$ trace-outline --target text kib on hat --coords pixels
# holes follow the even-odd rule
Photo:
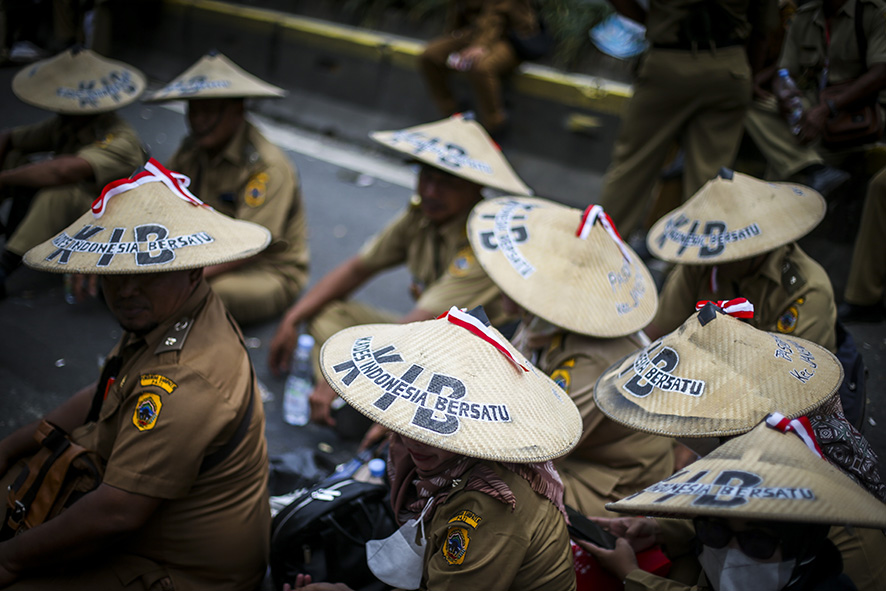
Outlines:
[[[657,291],[652,277],[640,259],[620,237],[610,219],[599,206],[591,206],[584,212],[543,199],[528,197],[503,197],[482,202],[475,206],[468,221],[468,235],[475,255],[486,272],[505,293],[527,311],[566,330],[601,338],[619,337],[641,330],[652,320],[657,308]]]
[[[29,250],[23,258],[28,266],[42,270],[61,273],[112,274],[154,273],[197,268],[247,258],[263,250],[270,242],[270,232],[260,225],[230,218],[216,211],[198,199],[187,190],[189,178],[169,171],[152,158],[145,166],[145,170],[128,179],[122,179],[109,184],[87,213],[55,237]]]
[[[615,503],[606,504],[607,509],[623,513],[686,518],[705,516],[751,520],[853,525],[863,527],[886,528],[886,506],[814,452],[796,435],[771,428],[767,423],[761,423],[750,432],[727,442],[702,459],[696,461],[669,478]]]
[[[105,58],[88,49],[72,48],[55,56],[27,66],[17,73],[12,82],[12,88],[15,95],[24,102],[56,113],[72,115],[89,115],[116,110],[137,100],[147,86],[145,76],[137,69],[125,63]]]
[[[805,414],[819,406],[833,394],[843,379],[843,368],[834,355],[822,347],[803,339],[762,331],[724,313],[710,302],[677,329],[613,365],[596,382],[594,397],[599,409],[616,422],[640,431],[677,437],[712,437],[736,435],[747,432],[772,412],[780,412],[791,418]]]
[[[145,101],[162,101],[219,98],[277,98],[285,96],[286,90],[267,83],[245,71],[221,53],[211,52],[203,57],[196,63],[164,87],[150,94]]]
[[[715,265],[747,258],[768,252],[778,247],[795,241],[810,232],[824,217],[826,205],[822,196],[812,189],[801,185],[763,181],[741,173],[724,170],[719,177],[707,182],[690,200],[657,221],[647,235],[647,246],[654,256],[666,261],[685,264]]]
[[[581,417],[574,403],[553,381],[535,368],[494,329],[488,326],[481,307],[467,314],[454,308],[435,320],[403,324],[378,324],[357,326],[338,332],[324,343],[320,356],[322,372],[333,389],[352,406],[371,419],[407,437],[435,447],[472,457],[509,462],[541,462],[564,455],[575,446],[581,433]]]
[[[382,131],[370,133],[372,139],[395,150],[409,155],[417,160],[483,186],[495,188],[511,194],[529,195],[533,192],[515,173],[497,146],[479,123],[458,114],[443,120],[396,131]]]

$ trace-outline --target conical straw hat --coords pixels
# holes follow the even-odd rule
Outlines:
[[[105,58],[88,49],[72,48],[55,56],[27,66],[17,73],[12,82],[12,89],[16,96],[24,102],[56,113],[74,115],[88,115],[116,110],[137,100],[147,86],[145,76],[137,69],[125,63]]]
[[[144,100],[149,101],[162,101],[219,98],[277,98],[285,96],[286,90],[267,83],[245,71],[221,53],[213,52],[204,56],[196,63],[164,87],[150,94]]]
[[[443,120],[396,131],[381,131],[370,134],[372,139],[395,150],[409,155],[417,160],[483,186],[492,187],[511,194],[529,195],[533,192],[516,174],[502,154],[500,148],[495,144],[481,125],[475,121],[456,115]]]
[[[805,414],[819,406],[835,392],[843,378],[842,366],[832,353],[818,345],[803,339],[758,330],[708,304],[676,330],[616,363],[600,376],[595,387],[594,398],[600,410],[615,421],[640,431],[677,437],[713,437],[735,435],[747,432],[772,412],[778,411],[791,418]]]
[[[641,330],[652,320],[657,308],[657,291],[650,273],[637,255],[620,238],[600,208],[589,208],[587,217],[581,211],[544,199],[529,197],[503,197],[481,202],[475,206],[468,221],[468,234],[475,256],[493,281],[512,299],[529,312],[569,331],[602,338],[619,337]]]
[[[325,342],[320,353],[322,372],[329,384],[352,406],[371,419],[407,437],[435,447],[472,457],[510,462],[541,462],[564,455],[575,446],[581,433],[581,417],[573,402],[552,380],[535,368],[494,329],[486,327],[473,316],[452,308],[448,314],[435,320],[405,324],[377,324],[357,326],[338,332]],[[480,336],[480,326],[491,336]]]
[[[723,171],[720,176],[708,182],[689,200],[657,221],[647,235],[647,245],[652,254],[663,260],[676,263],[714,265],[747,258],[768,252],[782,245],[793,242],[810,232],[824,217],[826,205],[822,196],[810,188],[795,184],[767,182],[737,172]]]
[[[108,185],[89,211],[55,237],[29,250],[24,257],[24,262],[34,268],[57,273],[114,274],[154,273],[203,267],[249,257],[263,250],[270,243],[270,232],[260,225],[230,218],[205,205],[187,191],[187,177],[168,171],[152,158],[141,173]]]
[[[727,442],[703,458],[689,465],[673,476],[625,499],[607,505],[607,509],[622,513],[684,518],[703,516],[752,520],[854,525],[862,527],[886,528],[886,506],[836,468],[810,450],[794,433],[782,433],[762,423],[748,433]]]

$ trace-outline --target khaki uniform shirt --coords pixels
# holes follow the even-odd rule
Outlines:
[[[665,332],[671,332],[681,325],[695,310],[696,302],[702,300],[721,300],[744,296],[755,306],[754,318],[750,320],[750,325],[762,330],[793,335],[819,344],[832,352],[836,351],[836,307],[831,283],[825,269],[793,243],[778,248],[768,254],[757,274],[744,277],[730,277],[720,267],[717,274],[718,292],[712,291],[711,281],[712,267],[699,265],[677,265],[666,281],[661,293],[658,312],[653,322],[655,327]]]
[[[364,245],[359,255],[362,263],[373,273],[404,263],[412,276],[411,292],[416,299],[416,307],[437,315],[455,306],[470,309],[479,305],[484,306],[489,319],[494,325],[504,319],[498,288],[486,274],[474,256],[466,234],[467,213],[438,227],[425,217],[417,203],[412,203],[408,209]]]
[[[471,36],[472,43],[486,47],[491,47],[493,43],[505,39],[509,30],[521,35],[530,35],[538,30],[537,16],[529,0],[452,0],[449,5],[448,30],[457,31]]]
[[[575,589],[576,581],[570,544],[565,519],[552,502],[534,492],[524,478],[497,464],[491,464],[516,496],[516,508],[512,510],[511,506],[478,491],[463,491],[470,474],[465,475],[443,503],[435,508],[433,516],[426,525],[428,544],[425,555],[425,565],[420,588],[434,591],[480,589],[485,591],[528,590],[566,591]]]
[[[729,23],[722,23],[728,35],[737,40],[746,40],[754,29],[765,31],[774,29],[779,22],[776,4],[773,0],[716,0],[715,4],[722,11],[721,15],[724,20],[729,19]],[[646,37],[652,44],[674,44],[679,41],[681,25],[692,15],[698,13],[704,4],[704,0],[650,0],[646,23]]]
[[[105,185],[113,181],[131,176],[134,171],[146,162],[147,157],[139,137],[133,128],[114,112],[99,115],[84,127],[76,130],[69,124],[64,124],[61,117],[53,117],[36,124],[16,128],[11,131],[11,147],[24,154],[50,152],[57,156],[64,155],[75,155],[87,161],[93,170],[94,180],[81,182],[79,187],[97,198]]]
[[[298,174],[286,155],[277,147],[262,136],[252,124],[246,122],[236,133],[224,151],[212,158],[189,139],[185,140],[170,162],[171,169],[189,176],[192,182],[190,189],[195,195],[225,215],[263,225],[271,232],[272,242],[252,265],[280,276],[290,288],[293,295],[303,288],[308,280],[309,251],[307,237],[307,226]]]
[[[251,370],[250,361],[240,335],[220,301],[204,280],[175,315],[142,338],[126,332],[112,354],[122,356],[122,367],[108,390],[97,422],[84,425],[75,436],[107,461],[103,482],[128,492],[164,499],[144,527],[119,546],[120,552],[142,556],[170,568],[178,589],[255,589],[263,576],[268,553],[270,520],[267,485],[268,458],[264,433],[264,413]],[[198,473],[203,457],[223,446],[233,436],[250,403],[254,409],[246,435],[224,461],[202,473]]]
[[[557,333],[540,355],[527,357],[569,394],[581,413],[583,424],[582,436],[576,448],[566,457],[555,462],[567,488],[567,503],[583,513],[604,516],[608,514],[603,505],[620,499],[668,477],[673,471],[673,440],[644,433],[620,425],[605,416],[596,406],[593,395],[595,384],[600,375],[614,363],[644,345],[637,335],[611,339],[598,339],[573,333]]]
[[[830,44],[827,40],[827,26],[820,1],[809,2],[799,7],[788,31],[779,61],[779,67],[788,69],[800,88],[817,97],[823,71],[827,62],[827,82],[832,85],[862,76],[866,70],[859,55],[855,29],[856,0],[847,0],[830,22]],[[863,0],[863,23],[867,44],[867,53],[864,60],[868,66],[886,61],[886,6],[880,0]]]

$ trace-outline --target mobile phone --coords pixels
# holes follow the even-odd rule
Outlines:
[[[567,506],[566,509],[570,522],[568,529],[571,536],[582,540],[588,541],[602,548],[611,549],[615,548],[616,537],[599,526],[571,507]]]

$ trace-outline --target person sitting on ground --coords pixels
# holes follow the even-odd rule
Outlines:
[[[836,391],[843,377],[840,362],[826,349],[810,341],[783,334],[758,330],[745,321],[755,312],[747,300],[740,298],[727,302],[699,302],[700,310],[674,331],[618,363],[602,375],[595,388],[595,400],[599,409],[612,419],[633,429],[680,438],[702,454],[724,438],[746,433],[775,411],[798,420],[814,433],[826,460],[882,502],[886,500],[886,487],[877,471],[878,458],[864,439],[843,417]],[[879,590],[886,568],[879,556],[886,555],[886,538],[881,531],[834,526],[828,536],[841,553],[845,571],[862,590]],[[684,536],[675,536],[679,543]]]
[[[367,558],[370,567],[383,583],[405,589],[473,588],[494,590],[519,589],[572,590],[576,583],[563,503],[563,486],[550,460],[568,452],[580,438],[581,418],[577,408],[548,377],[535,370],[487,321],[481,307],[466,313],[454,307],[438,319],[401,325],[376,324],[352,327],[329,338],[321,353],[322,372],[333,388],[353,407],[392,431],[388,467],[393,511],[400,525],[416,518],[419,526],[402,530],[414,554],[395,544],[374,546]],[[305,586],[306,591],[347,587],[316,584]],[[376,373],[398,384],[387,390]],[[307,582],[303,576],[295,581],[297,589]],[[416,540],[416,529],[424,534]]]
[[[289,309],[277,329],[270,346],[269,365],[274,374],[285,371],[288,367],[301,323],[308,323],[308,329],[319,348],[326,339],[345,327],[376,322],[396,322],[398,315],[345,299],[373,276],[396,265],[405,264],[412,276],[410,292],[416,300],[415,307],[399,320],[405,322],[431,319],[445,311],[453,301],[464,307],[485,306],[494,324],[498,325],[507,318],[500,307],[499,291],[477,263],[466,235],[466,221],[470,211],[481,199],[483,186],[522,195],[532,192],[516,175],[483,128],[474,121],[456,116],[445,120],[398,131],[373,133],[374,140],[417,159],[420,166],[416,195],[405,211],[366,244],[358,254],[346,260],[322,278]],[[322,380],[318,380],[310,399],[312,421],[335,426],[336,420],[331,413],[335,392]],[[359,440],[363,432],[349,434]]]
[[[145,161],[146,154],[138,135],[115,111],[137,100],[145,88],[145,76],[132,66],[104,58],[89,50],[74,48],[21,70],[13,79],[12,88],[17,97],[28,104],[56,113],[53,117],[36,124],[17,127],[0,133],[0,203],[9,197],[13,200],[5,226],[6,244],[0,255],[0,300],[6,295],[5,281],[21,264],[22,255],[32,247],[50,238],[80,216],[108,182],[129,175]]]
[[[567,392],[579,408],[583,418],[582,438],[575,450],[555,463],[566,488],[566,504],[586,515],[608,515],[603,504],[617,500],[670,475],[674,467],[673,440],[626,428],[608,419],[594,405],[593,391],[597,378],[615,362],[649,343],[642,330],[656,312],[657,296],[653,279],[638,256],[623,242],[601,207],[592,206],[584,212],[543,199],[522,197],[502,197],[476,205],[468,221],[468,235],[479,263],[523,316],[512,341],[519,350]]]
[[[692,520],[703,572],[693,589],[722,591],[744,589],[808,591],[853,590],[857,587],[844,572],[839,553],[827,537],[831,525],[883,528],[886,524],[886,506],[821,459],[808,432],[801,437],[777,429],[789,420],[770,420],[717,448],[714,452],[670,478],[652,486],[630,498],[608,505],[613,511],[651,516],[659,515]],[[624,589],[691,589],[638,569],[634,553],[657,536],[656,519],[643,519],[643,524],[601,522],[615,531],[624,532],[631,528],[632,538],[619,537],[614,550],[603,549],[586,542],[578,542],[626,584]]]
[[[220,53],[210,52],[163,88],[151,94],[146,101],[187,100],[187,119],[190,132],[169,162],[169,167],[190,177],[194,183],[192,189],[205,202],[224,214],[265,226],[272,233],[272,246],[254,258],[206,267],[204,275],[238,322],[244,325],[276,318],[295,300],[308,281],[309,255],[307,224],[298,172],[285,153],[266,139],[246,117],[245,98],[281,98],[285,91],[250,75]]]
[[[265,573],[269,546],[268,467],[264,413],[255,375],[240,330],[202,276],[203,267],[252,256],[270,243],[269,231],[257,224],[231,219],[207,207],[186,190],[183,178],[150,159],[142,173],[109,184],[91,210],[52,239],[26,252],[25,263],[46,272],[100,274],[105,300],[124,333],[105,363],[100,378],[46,415],[46,419],[70,433],[73,440],[98,454],[103,472],[101,483],[53,518],[0,542],[0,587],[11,589],[164,589],[189,590],[219,588],[247,591],[257,589]],[[21,427],[0,442],[0,475],[4,491],[23,470],[15,463],[39,451],[35,437],[40,421]]]
[[[508,121],[501,90],[501,78],[519,66],[521,60],[508,37],[510,32],[527,37],[539,32],[539,20],[529,0],[449,0],[446,24],[446,35],[430,41],[419,58],[421,70],[436,107],[442,116],[450,116],[460,110],[447,81],[451,71],[462,71],[466,73],[474,90],[479,120],[489,133],[496,134],[505,128]]]

